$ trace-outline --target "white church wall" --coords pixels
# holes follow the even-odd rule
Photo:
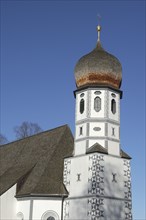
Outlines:
[[[104,164],[105,162],[106,166],[104,166],[104,192],[105,196],[107,196],[119,198],[124,198],[124,179],[125,181],[124,174],[124,166],[123,159],[108,155],[104,157]]]
[[[63,182],[66,187],[67,190],[70,194],[70,183],[71,169],[71,158],[66,158],[65,160],[64,158],[64,163],[63,178]]]
[[[100,182],[100,186],[105,189],[104,190],[104,195],[106,196],[120,198],[124,198],[125,193],[125,189],[123,186],[125,183],[127,177],[123,175],[125,171],[129,169],[124,164],[126,160],[119,157],[112,156],[104,154],[94,153],[96,154],[91,154],[83,156],[80,156],[72,158],[66,159],[66,164],[68,164],[68,168],[66,168],[65,172],[65,177],[67,180],[70,186],[69,187],[70,197],[80,196],[84,196],[89,194],[88,193],[91,189],[92,184],[91,183],[87,178],[91,179],[94,169],[97,169],[96,163],[99,163],[99,171],[100,176],[105,179],[104,180],[102,184],[102,182]],[[68,175],[68,180],[67,178]]]
[[[30,219],[30,198],[19,198],[17,203],[17,207],[16,211],[17,209],[17,214],[20,213],[22,213],[24,217],[24,220],[26,219]]]
[[[62,200],[61,198],[49,197],[30,197],[26,198],[19,198],[17,204],[16,210],[16,214],[18,214],[20,213],[24,215],[24,220],[32,219],[30,220],[48,220],[46,219],[50,216],[55,217],[56,220],[60,220],[61,218],[62,204]],[[20,218],[16,218],[16,215],[15,216],[15,220]],[[9,220],[11,219],[10,217]]]
[[[111,141],[109,139],[108,144],[108,151],[109,155],[121,156],[120,155],[120,147],[119,142]]]
[[[76,125],[75,139],[78,139],[83,138],[87,136],[87,124],[85,123],[81,123],[83,124]],[[82,132],[81,134],[81,130],[82,128]]]
[[[16,215],[17,209],[16,211],[17,201],[15,197],[14,197],[16,193],[16,185],[15,185],[12,187],[2,195],[1,194],[0,201],[0,220],[11,220],[9,219],[14,220],[12,219],[16,220]]]
[[[81,140],[83,141],[76,141],[75,144],[74,155],[80,155],[85,154],[86,150],[86,140]]]
[[[57,217],[56,220],[60,220],[61,218],[62,204],[62,200],[61,198],[57,198],[53,197],[49,198],[50,199],[43,197],[45,198],[33,198],[33,205],[32,220],[47,220],[48,217],[51,216],[55,215],[54,218],[55,216]],[[47,216],[46,219],[45,218],[45,216]]]
[[[119,134],[119,125],[114,124],[110,123],[108,123],[108,136],[109,138],[118,139],[118,141],[120,137]]]
[[[67,175],[70,187],[69,196],[65,201],[64,204],[64,220],[72,219],[76,220],[85,219],[89,219],[97,217],[105,217],[102,219],[107,219],[111,220],[115,219],[125,219],[126,215],[128,220],[131,215],[131,188],[130,165],[130,161],[119,157],[98,153],[92,153],[94,154],[89,154],[66,159],[66,164],[68,164],[68,169],[64,172],[66,172],[65,179]],[[115,206],[116,208],[114,213]]]
[[[85,196],[83,195],[87,194],[88,176],[88,157],[84,157],[85,156],[81,157],[75,157],[75,158],[71,160],[71,165],[70,170],[71,168],[70,183],[70,197],[75,196]]]
[[[85,198],[80,199],[76,198],[78,199],[74,199],[68,200],[68,199],[64,201],[64,220],[69,220],[67,219],[76,220],[87,220],[88,218],[87,219],[88,206],[87,199]]]
[[[89,137],[97,137],[95,136],[100,137],[106,136],[105,135],[105,123],[97,122],[93,122],[89,123]]]
[[[113,220],[122,219],[122,220],[126,219],[125,216],[125,211],[126,213],[125,206],[125,202],[120,200],[114,199],[116,200],[112,199],[104,199],[104,218],[109,220]],[[114,217],[114,218],[112,217],[113,215]]]

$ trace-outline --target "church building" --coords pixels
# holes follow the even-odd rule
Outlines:
[[[122,80],[122,67],[119,60],[114,56],[106,51],[101,44],[100,38],[101,26],[97,26],[98,37],[96,46],[94,50],[80,58],[75,67],[75,75],[76,89],[74,92],[76,102],[75,113],[75,135],[74,138],[69,127],[65,125],[4,145],[0,147],[0,219],[5,220],[95,220],[132,220],[131,182],[130,165],[130,161],[131,157],[121,149],[120,140],[120,101],[122,98],[122,92],[120,88]]]

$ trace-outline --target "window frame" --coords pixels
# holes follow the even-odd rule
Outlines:
[[[101,111],[101,98],[98,96],[97,95],[94,99],[94,110],[97,112]]]
[[[82,98],[80,101],[80,114],[83,114],[85,109],[85,100]]]
[[[56,220],[59,220],[59,216],[55,211],[51,210],[46,210],[48,211],[44,212],[41,218],[41,220],[46,220],[50,217],[52,217]]]
[[[114,115],[116,112],[116,103],[115,99],[112,99],[111,102],[111,111]]]
[[[83,135],[83,127],[81,125],[79,128],[79,134],[80,136]]]

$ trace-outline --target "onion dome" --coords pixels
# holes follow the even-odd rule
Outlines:
[[[113,87],[117,89],[119,89],[121,84],[122,78],[122,67],[118,59],[114,56],[104,50],[100,42],[100,34],[101,28],[98,24],[97,29],[98,33],[98,37],[97,44],[94,50],[80,58],[75,67],[75,78],[77,87],[79,88],[83,86],[92,85],[104,85]]]

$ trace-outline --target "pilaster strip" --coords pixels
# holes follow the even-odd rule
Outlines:
[[[30,205],[29,216],[29,220],[32,220],[33,218],[33,199],[30,199]]]
[[[108,123],[106,121],[105,126],[105,136],[108,137]]]

